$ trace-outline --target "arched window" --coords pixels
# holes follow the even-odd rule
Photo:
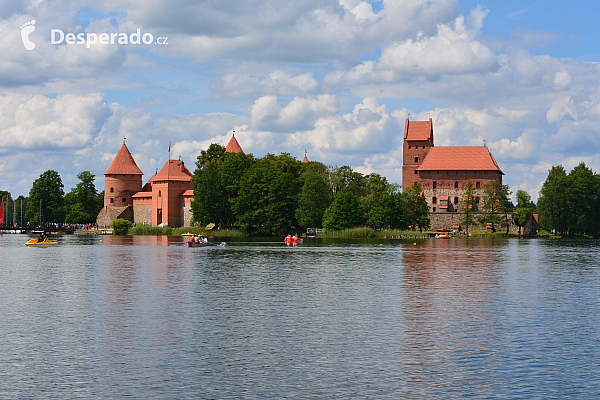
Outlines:
[[[122,198],[122,203],[125,203],[126,202],[126,198]]]
[[[457,181],[455,181],[454,186],[455,189],[458,189],[459,187],[459,182]]]
[[[161,192],[159,189],[158,196],[159,197],[161,197]]]
[[[481,185],[480,182],[476,182],[476,189],[480,189]]]
[[[110,198],[110,202],[111,204],[115,201],[114,200],[113,198]]]
[[[432,200],[432,204],[437,204],[437,197],[433,197]]]
[[[110,189],[110,193],[113,193],[114,192],[114,188],[112,186]]]
[[[458,204],[459,200],[459,198],[458,197],[454,197],[454,204]]]
[[[437,183],[435,180],[433,183],[433,189],[436,189],[437,187]]]

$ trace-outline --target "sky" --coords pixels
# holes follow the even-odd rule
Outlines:
[[[260,157],[284,152],[333,166],[347,165],[362,173],[378,173],[393,183],[402,184],[402,138],[405,120],[433,120],[436,146],[488,146],[505,174],[504,181],[513,191],[526,190],[535,201],[551,166],[561,164],[568,170],[582,162],[600,173],[600,27],[600,4],[594,0],[555,1],[388,0],[288,0],[168,1],[164,0],[26,1],[0,0],[0,189],[27,196],[34,180],[49,169],[59,171],[67,193],[78,183],[77,174],[86,170],[96,175],[97,189],[104,190],[103,174],[124,140],[147,179],[169,159],[181,158],[192,171],[198,154],[212,143],[226,144],[233,132],[245,152]]]

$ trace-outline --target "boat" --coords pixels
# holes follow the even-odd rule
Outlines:
[[[42,241],[38,239],[30,239],[29,241],[24,244],[29,247],[47,247],[53,245],[57,245],[58,243],[59,242],[53,241],[46,239]]]
[[[288,246],[292,246],[298,245],[303,243],[303,239],[298,237],[299,236],[295,235],[293,237],[290,235],[289,235],[284,238],[284,243]]]
[[[440,234],[442,235],[436,234],[436,238],[441,239],[449,239],[450,237],[450,235],[446,234]]]
[[[206,242],[195,242],[187,241],[188,247],[205,247],[209,244]]]
[[[186,233],[181,234],[181,236],[185,237],[188,236],[193,236],[196,234],[188,232]]]

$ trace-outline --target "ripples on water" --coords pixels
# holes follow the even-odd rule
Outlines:
[[[144,237],[61,237],[58,248],[25,249],[25,236],[0,235],[0,398],[110,398],[126,396],[137,398],[261,398],[599,398],[598,303],[600,280],[597,262],[600,248],[597,241],[497,240],[340,241],[308,242],[302,247],[287,248],[277,243],[233,243],[227,248],[191,249],[168,242],[178,238]]]

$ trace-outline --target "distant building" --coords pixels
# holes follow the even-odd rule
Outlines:
[[[405,190],[410,187],[416,182],[420,183],[423,194],[429,204],[431,212],[458,212],[464,198],[467,182],[471,181],[474,187],[476,208],[483,194],[484,186],[489,182],[494,181],[501,187],[503,173],[489,150],[486,146],[456,146],[434,147],[434,136],[432,118],[427,121],[411,121],[407,118],[405,124],[403,150],[403,186]]]
[[[160,171],[157,171],[142,187],[142,172],[137,165],[125,143],[124,142],[109,167],[105,172],[105,192],[104,207],[97,216],[97,225],[102,226],[111,225],[114,220],[120,218],[126,219],[138,224],[178,226],[189,226],[191,222],[191,202],[195,199],[191,183],[192,174],[182,160],[168,160]],[[243,153],[242,148],[233,135],[226,147],[226,152]]]

